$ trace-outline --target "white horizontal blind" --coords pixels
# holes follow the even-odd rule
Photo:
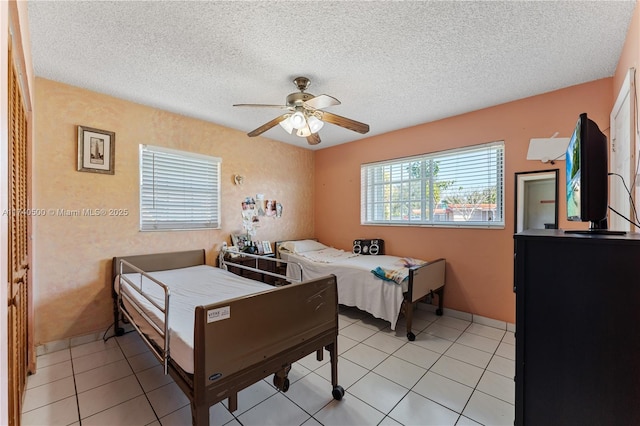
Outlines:
[[[215,157],[147,145],[140,145],[140,230],[145,231],[220,228],[220,167],[221,159]]]
[[[361,167],[361,223],[366,224],[386,224],[458,226],[504,227],[504,142],[500,141],[469,147],[363,165]]]

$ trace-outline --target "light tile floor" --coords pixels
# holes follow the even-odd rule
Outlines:
[[[341,401],[332,400],[328,354],[319,363],[312,354],[294,364],[289,375],[291,386],[287,393],[278,392],[269,376],[238,394],[238,410],[231,414],[226,408],[226,400],[210,408],[211,425],[411,425],[514,425],[514,336],[511,332],[446,316],[438,317],[429,311],[417,310],[414,319],[415,342],[406,340],[402,318],[395,331],[391,331],[388,324],[356,309],[344,308],[340,312],[339,359],[339,382],[347,392]],[[161,367],[135,332],[120,337],[94,342],[39,356],[37,374],[28,378],[22,421],[24,425],[190,425],[191,417],[188,400],[169,376],[163,375]]]

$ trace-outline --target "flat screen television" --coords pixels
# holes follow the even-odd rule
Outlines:
[[[622,234],[625,232],[609,231],[607,224],[608,200],[608,148],[607,139],[595,122],[588,118],[586,113],[582,113],[579,117],[566,152],[566,184],[567,206],[567,219],[571,221],[590,222],[589,230],[569,230],[564,232],[571,233]]]

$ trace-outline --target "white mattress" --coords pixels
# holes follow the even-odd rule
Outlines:
[[[244,278],[222,269],[206,265],[200,265],[192,267],[148,273],[149,275],[167,285],[170,289],[169,332],[170,340],[169,344],[170,356],[182,369],[189,373],[193,373],[194,367],[193,347],[194,335],[195,307],[273,289],[270,285]],[[158,324],[162,324],[164,318],[161,312],[134,290],[129,290],[128,293],[135,297],[148,315]],[[162,288],[146,277],[142,277],[142,289],[163,307],[164,304],[164,293]],[[159,342],[157,333],[147,324],[141,321],[135,323],[141,327],[142,332],[147,334],[162,346]],[[133,273],[124,275],[138,286],[140,282],[141,274]]]
[[[316,255],[286,253],[281,250],[280,255],[283,259],[300,263],[303,268],[303,281],[333,274],[337,277],[338,302],[344,305],[357,307],[391,323],[391,330],[395,330],[403,299],[403,294],[408,288],[408,279],[400,285],[395,282],[383,280],[375,276],[371,271],[377,267],[392,269],[397,267],[400,257],[385,255],[368,256],[364,255],[348,256],[340,256],[336,255],[319,262]],[[297,269],[293,270],[294,266],[288,265],[288,274],[295,276]],[[308,258],[314,257],[315,261]]]

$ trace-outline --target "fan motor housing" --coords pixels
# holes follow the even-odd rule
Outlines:
[[[300,106],[305,102],[315,97],[314,95],[307,93],[299,92],[295,92],[297,93],[292,93],[288,95],[286,99],[287,103],[287,105],[294,106]]]

